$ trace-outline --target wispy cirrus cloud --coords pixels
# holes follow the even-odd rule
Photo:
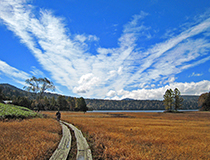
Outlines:
[[[195,76],[196,77],[204,75],[201,73],[197,73],[193,72],[192,74],[187,77],[194,77]]]
[[[11,66],[5,62],[0,60],[0,73],[4,73],[3,74],[14,79],[20,80],[24,80],[28,78],[29,78],[29,74],[20,70],[17,69]]]
[[[34,76],[38,76],[45,77],[44,73],[40,70],[38,69],[34,66],[30,67],[32,68],[32,71],[29,72]]]
[[[40,9],[38,15],[32,5],[24,0],[8,1],[2,0],[0,8],[0,18],[9,30],[13,31],[20,39],[31,51],[44,70],[48,71],[57,83],[67,87],[75,93],[91,97],[91,96],[100,97],[111,97],[120,98],[151,99],[160,98],[160,92],[162,95],[168,84],[173,88],[172,81],[183,89],[184,93],[188,93],[183,87],[186,83],[175,83],[175,75],[189,68],[205,62],[210,59],[208,52],[210,49],[210,42],[206,37],[210,32],[210,18],[207,17],[192,26],[188,26],[177,35],[173,34],[167,39],[159,43],[151,45],[147,48],[141,49],[137,41],[140,38],[150,39],[152,36],[150,33],[151,27],[142,22],[150,15],[143,11],[138,14],[133,16],[129,23],[125,24],[121,35],[118,40],[118,46],[114,48],[97,47],[96,54],[91,54],[89,48],[90,43],[100,42],[100,38],[95,35],[77,34],[72,34],[68,32],[62,18],[54,16],[49,10]],[[196,84],[188,83],[192,90],[197,89],[195,86],[209,85],[209,81],[203,81]],[[159,84],[159,88],[151,89]],[[199,35],[199,38],[195,37]]]

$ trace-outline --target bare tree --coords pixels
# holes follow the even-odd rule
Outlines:
[[[25,79],[27,80],[25,81],[27,85],[28,86],[24,86],[23,88],[28,91],[30,92],[31,91],[35,93],[37,93],[38,104],[39,106],[39,100],[42,98],[43,94],[46,90],[50,90],[54,91],[55,90],[55,86],[54,86],[53,82],[50,81],[46,78],[37,78],[33,76],[33,77],[29,79]]]

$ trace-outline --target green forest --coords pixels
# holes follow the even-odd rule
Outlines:
[[[93,110],[165,110],[165,107],[163,101],[157,100],[111,100],[89,99],[85,99],[87,106]],[[180,96],[185,100],[183,100],[181,109],[185,110],[190,109],[197,109],[201,108],[198,105],[198,100],[199,96]]]
[[[83,97],[77,98],[75,97],[65,96],[57,94],[47,93],[43,93],[42,98],[39,98],[39,95],[36,93],[29,92],[15,87],[9,84],[0,84],[0,100],[11,100],[12,104],[21,106],[26,107],[33,110],[54,110],[73,111],[87,111],[88,109],[86,105],[85,101]]]
[[[74,111],[78,111],[80,110],[85,111],[85,109],[92,110],[164,110],[165,108],[163,101],[157,100],[133,100],[129,99],[121,100],[114,100],[92,99],[84,99],[83,97],[77,98],[75,97],[65,96],[57,94],[47,93],[43,93],[43,99],[40,101],[39,106],[37,104],[36,97],[36,93],[29,92],[15,87],[9,84],[0,84],[0,88],[5,100],[12,100],[13,104],[14,104],[26,107],[35,110],[56,110],[61,109],[59,110]],[[183,100],[181,109],[199,109],[198,100],[199,96],[180,95],[185,100]],[[85,102],[87,104],[84,104],[84,100]],[[37,106],[39,107],[38,109]]]

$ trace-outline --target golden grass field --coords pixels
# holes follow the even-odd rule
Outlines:
[[[60,140],[61,136],[61,129],[60,125],[56,120],[48,118],[32,118],[34,119],[16,120],[11,120],[7,122],[0,121],[0,160],[35,160],[49,159],[50,156],[57,146]]]
[[[89,140],[94,141],[92,149],[94,159],[121,160],[125,159],[129,160],[152,159],[177,159],[181,160],[190,159],[210,159],[210,112],[197,112],[175,113],[88,113],[62,112],[62,119],[73,124],[83,131]],[[47,114],[55,115],[55,112],[51,112]]]

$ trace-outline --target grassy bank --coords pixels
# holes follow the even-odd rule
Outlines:
[[[210,139],[210,112],[189,112],[176,114],[172,113],[85,113],[80,113],[62,112],[62,119],[75,125],[85,133],[92,142],[93,157],[96,159],[105,159],[109,160],[126,159],[132,160],[145,159],[210,159],[210,145],[209,147]]]
[[[19,118],[23,118],[21,119],[26,118],[36,117],[40,117],[42,116],[37,113],[27,108],[19,106],[6,104],[0,103],[0,119],[4,119]]]

